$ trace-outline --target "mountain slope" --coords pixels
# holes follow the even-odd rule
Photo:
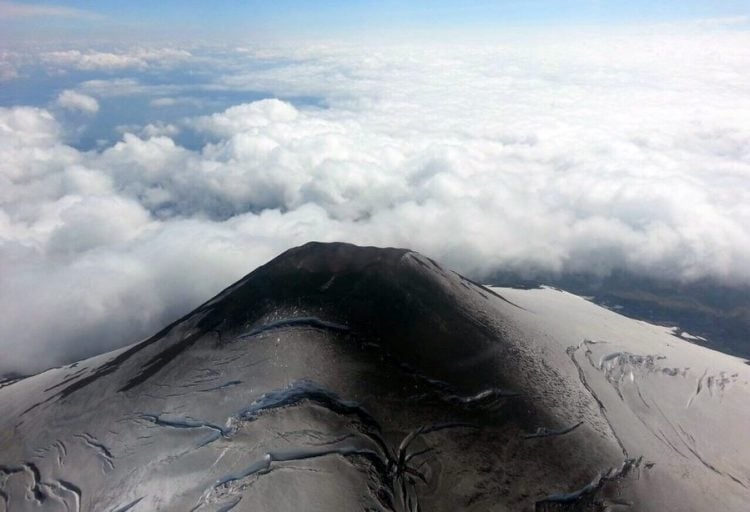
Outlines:
[[[553,290],[486,289],[412,251],[313,243],[284,253],[151,338],[108,354],[0,386],[0,510],[363,510],[717,510],[743,510],[750,497],[750,415],[748,386],[750,368],[738,359],[689,344],[662,328],[625,318],[571,295]]]

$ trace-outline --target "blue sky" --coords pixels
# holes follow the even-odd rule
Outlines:
[[[609,24],[682,21],[708,18],[744,16],[750,13],[750,3],[746,0],[642,0],[620,1],[594,0],[510,0],[488,1],[422,0],[407,2],[395,0],[344,0],[312,1],[306,0],[246,1],[216,0],[211,2],[166,0],[157,3],[138,0],[124,2],[112,0],[89,1],[25,2],[17,0],[13,2],[0,1],[0,21],[6,33],[39,37],[43,33],[62,36],[111,35],[120,32],[134,36],[140,33],[166,36],[189,33],[214,34],[218,36],[247,35],[292,37],[309,35],[320,36],[350,35],[370,31],[400,31],[440,29],[456,30],[525,25]]]

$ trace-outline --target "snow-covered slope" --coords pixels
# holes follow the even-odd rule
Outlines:
[[[0,510],[140,511],[463,510],[595,511],[606,510],[746,510],[750,499],[750,367],[738,359],[691,344],[665,329],[617,315],[575,296],[552,289],[524,290],[483,288],[414,252],[336,244],[310,244],[285,253],[155,336],[132,346],[18,381],[0,383]]]
[[[597,306],[575,295],[549,288],[532,290],[495,289],[526,309],[513,315],[515,324],[534,340],[549,340],[545,345],[558,355],[563,350],[577,371],[579,379],[594,399],[594,416],[605,419],[627,457],[643,457],[644,467],[649,467],[636,486],[648,497],[648,510],[747,510],[750,503],[750,387],[750,368],[744,361],[685,341],[675,335],[675,330],[627,318]]]

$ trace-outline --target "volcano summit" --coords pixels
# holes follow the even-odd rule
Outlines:
[[[629,319],[565,292],[548,288],[527,290],[485,288],[409,250],[312,243],[282,254],[152,337],[119,350],[29,377],[0,383],[0,510],[133,511],[550,511],[745,511],[750,499],[750,367],[740,359],[691,344],[667,328]]]

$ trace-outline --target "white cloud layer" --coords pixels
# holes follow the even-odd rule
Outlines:
[[[172,137],[180,130],[171,124],[147,126],[102,151],[81,152],[64,144],[64,130],[49,111],[26,107],[0,108],[0,229],[0,348],[4,355],[0,371],[28,371],[122,345],[152,332],[286,248],[312,240],[344,240],[356,243],[413,247],[477,277],[503,269],[602,273],[618,269],[664,278],[687,280],[705,278],[750,285],[750,36],[728,31],[705,35],[616,35],[566,43],[552,37],[522,44],[361,48],[338,45],[264,51],[263,58],[285,64],[258,67],[245,50],[231,56],[231,71],[216,79],[216,88],[267,90],[279,96],[318,96],[328,108],[298,107],[276,99],[249,103],[185,121],[180,128],[204,134],[206,142],[198,151],[180,147]]]
[[[61,107],[65,109],[93,114],[99,111],[99,103],[95,98],[72,90],[66,90],[61,92],[57,99],[57,104]]]
[[[72,50],[43,52],[40,56],[41,61],[48,65],[64,68],[72,68],[80,70],[118,70],[130,68],[145,69],[154,66],[172,65],[176,63],[190,59],[191,55],[188,50],[164,48],[159,49],[149,48],[135,48],[127,51],[109,52],[90,50],[86,51]]]

